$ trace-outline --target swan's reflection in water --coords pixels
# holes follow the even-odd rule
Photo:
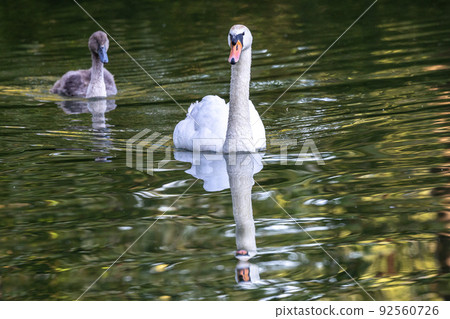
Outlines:
[[[175,154],[175,159],[193,164],[191,168],[185,172],[204,181],[204,189],[209,192],[222,190],[230,188],[232,198],[233,214],[236,226],[236,250],[235,255],[238,260],[235,270],[235,278],[238,283],[254,283],[259,281],[259,270],[258,266],[248,261],[257,254],[257,249],[255,235],[255,228],[251,197],[251,193],[254,182],[253,175],[259,172],[262,168],[262,154],[257,153],[249,154],[220,155],[216,154],[200,154],[200,158],[195,159],[195,164],[192,152],[181,152],[177,151]]]
[[[94,131],[93,134],[92,143],[94,147],[93,151],[108,153],[112,146],[110,135],[110,130],[106,122],[105,113],[115,109],[117,105],[116,106],[115,100],[99,99],[92,99],[90,100],[69,100],[57,102],[57,105],[67,114],[74,114],[91,113],[92,117],[92,127]],[[108,156],[96,157],[95,161],[104,162],[109,162]]]

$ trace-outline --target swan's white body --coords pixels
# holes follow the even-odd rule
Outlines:
[[[237,43],[233,43],[232,50],[236,50],[236,61],[232,59],[230,91],[230,101],[227,105],[224,100],[217,96],[209,95],[204,97],[201,101],[191,104],[186,118],[177,124],[173,136],[175,148],[193,151],[207,151],[220,153],[251,152],[265,149],[266,145],[265,131],[264,126],[253,104],[249,99],[249,91],[251,60],[251,49],[252,37],[250,31],[244,26],[238,25],[231,28],[229,38],[239,36],[240,41],[244,42],[242,51],[235,49]]]
[[[191,104],[186,118],[177,124],[173,136],[175,147],[179,149],[193,150],[195,146],[194,143],[201,143],[201,151],[207,151],[223,153],[223,147],[226,139],[229,114],[229,103],[225,103],[224,99],[214,95],[209,95],[204,97],[201,101]],[[260,150],[265,149],[266,144],[265,131],[264,126],[252,102],[248,100],[251,130],[252,134],[252,143],[256,150]]]

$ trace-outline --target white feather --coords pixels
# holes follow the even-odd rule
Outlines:
[[[202,146],[200,151],[206,151],[222,153],[228,125],[229,105],[220,97],[213,95],[207,95],[199,102],[192,103],[188,111],[186,118],[178,123],[174,131],[173,139],[176,148],[188,150],[192,151],[194,147],[194,140],[201,141]],[[257,150],[265,149],[266,143],[264,126],[252,102],[249,100],[250,121],[251,125],[253,140],[253,144]]]

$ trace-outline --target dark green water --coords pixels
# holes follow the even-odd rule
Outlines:
[[[449,1],[380,1],[262,117],[269,138],[314,140],[326,164],[293,165],[302,145],[290,147],[287,165],[280,165],[277,147],[270,147],[264,156],[264,168],[254,177],[258,184],[253,187],[253,206],[258,254],[251,262],[259,268],[260,282],[249,285],[238,285],[235,280],[235,240],[230,191],[206,192],[199,180],[176,203],[172,204],[196,179],[185,172],[191,165],[174,160],[151,176],[126,166],[126,140],[146,128],[168,135],[186,114],[111,40],[108,69],[115,75],[119,93],[104,122],[92,121],[92,114],[61,106],[61,98],[47,93],[55,81],[67,70],[90,67],[87,39],[98,27],[71,1],[1,1],[0,11],[0,298],[4,300],[75,300],[149,226],[170,207],[166,214],[84,295],[83,300],[361,300],[371,299],[295,223],[301,224],[376,300],[441,300],[449,297],[449,241],[444,222],[450,208],[448,193],[450,73]],[[251,28],[254,37],[251,98],[260,114],[370,5],[371,1],[226,1],[79,1],[132,56],[184,107],[210,93],[228,99],[229,77],[227,33],[231,25],[241,22]],[[293,221],[269,196],[293,216]],[[164,150],[157,151],[156,158],[164,158]]]

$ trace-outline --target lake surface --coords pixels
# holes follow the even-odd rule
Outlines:
[[[449,178],[450,26],[448,1],[378,1],[274,106],[270,106],[369,5],[371,1],[264,1],[255,2],[181,1],[80,1],[99,22],[184,109],[207,94],[216,94],[228,100],[230,72],[227,32],[234,23],[246,24],[254,35],[251,98],[262,118],[269,139],[295,139],[299,142],[288,149],[287,158],[280,155],[279,147],[270,146],[262,156],[263,168],[253,177],[252,202],[258,255],[251,259],[250,276],[256,271],[260,279],[252,283],[238,283],[234,218],[230,189],[206,192],[204,182],[185,172],[192,165],[175,159],[170,142],[156,150],[155,159],[163,160],[169,147],[171,161],[150,175],[127,166],[126,140],[145,129],[170,137],[176,124],[186,115],[111,39],[108,68],[115,76],[119,92],[100,113],[48,93],[54,82],[67,70],[90,67],[87,39],[99,27],[72,1],[17,1],[1,1],[0,11],[0,300],[76,300],[151,224],[156,223],[83,295],[82,300],[371,300],[370,295],[377,300],[441,300],[450,298],[449,269]],[[312,138],[326,165],[310,161],[295,165],[304,142]]]

